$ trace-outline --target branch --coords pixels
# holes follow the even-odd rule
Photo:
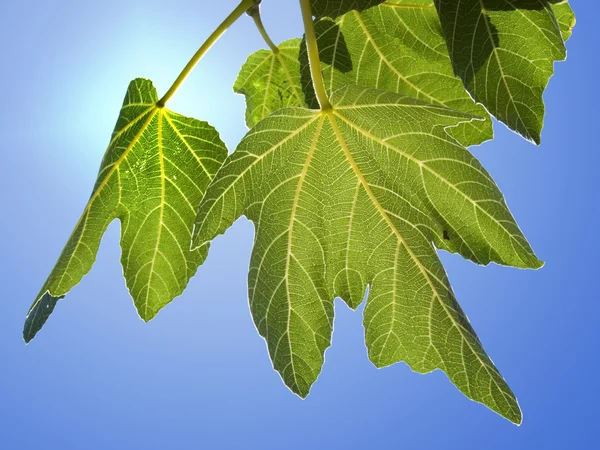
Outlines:
[[[161,108],[169,101],[202,58],[227,30],[235,22],[247,11],[256,4],[255,0],[242,0],[240,4],[233,11],[208,38],[188,63],[165,95],[158,101],[157,106]]]

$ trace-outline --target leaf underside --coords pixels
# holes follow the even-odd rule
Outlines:
[[[279,110],[252,129],[212,181],[200,206],[194,236],[196,245],[205,245],[244,214],[256,225],[256,236],[249,275],[249,295],[252,314],[260,334],[266,339],[273,364],[287,385],[300,396],[306,396],[322,368],[324,353],[331,342],[334,298],[340,297],[353,309],[360,304],[369,285],[364,321],[369,357],[378,368],[404,360],[417,372],[444,370],[461,391],[518,424],[522,416],[513,393],[489,359],[454,296],[435,248],[448,248],[482,264],[493,262],[525,268],[537,268],[541,266],[511,215],[498,188],[480,163],[445,130],[476,119],[472,116],[390,92],[347,86],[332,95],[333,112],[325,113],[298,107]]]
[[[326,17],[335,18],[340,16],[352,10],[362,11],[385,2],[385,0],[311,0],[311,4],[313,15],[318,18]]]
[[[156,106],[158,99],[156,91],[150,80],[136,79],[129,86],[113,136],[103,160],[92,195],[82,215],[50,275],[28,313],[24,330],[24,338],[28,343],[43,326],[57,304],[89,271],[94,263],[101,239],[109,224],[116,218],[121,222],[122,263],[126,282],[140,317],[147,321],[153,318],[161,308],[183,292],[189,280],[206,257],[209,244],[190,251],[191,234],[197,207],[208,184],[226,157],[227,151],[216,130],[205,122],[183,116]]]
[[[569,38],[576,19],[567,1],[525,0],[471,0],[459,2],[452,0],[392,0],[383,2],[363,0],[314,0],[313,5],[316,17],[324,17],[315,24],[326,87],[330,93],[348,84],[396,92],[488,119],[458,126],[449,133],[465,146],[477,145],[494,137],[489,113],[527,139],[539,144],[545,111],[542,95],[553,72],[554,62],[566,59],[565,40]],[[235,91],[245,95],[248,103],[247,115],[253,114],[252,125],[279,108],[290,106],[318,107],[312,86],[305,45],[294,39],[282,44],[289,56],[299,51],[300,69],[300,84],[304,95],[286,95],[287,91],[298,92],[297,64],[288,59],[280,61],[265,49],[252,56],[239,74],[246,86],[256,87]],[[270,69],[254,70],[255,65],[249,63],[259,55]],[[459,26],[454,26],[457,17],[464,17]]]
[[[239,74],[234,85],[234,92],[244,95],[247,99],[246,116],[246,125],[250,128],[254,127],[258,122],[279,108],[293,106],[302,106],[306,104],[305,96],[301,84],[299,55],[301,39],[291,39],[278,46],[279,51],[275,53],[270,50],[260,50],[249,57]]]
[[[539,144],[542,130],[545,110],[542,95],[554,70],[554,62],[564,60],[567,54],[563,36],[568,37],[557,20],[550,2],[543,0],[435,0],[440,20],[456,75],[461,78],[466,88],[475,100],[485,105],[489,112],[510,128],[529,140]],[[562,24],[573,22],[574,18],[568,19],[569,13],[564,3],[553,6],[560,9]]]
[[[465,146],[476,145],[493,138],[492,123],[485,108],[475,102],[464,88],[461,81],[454,76],[452,66],[439,25],[439,20],[432,1],[418,0],[410,2],[396,0],[361,12],[353,10],[335,20],[324,19],[316,23],[316,29],[326,87],[330,93],[348,84],[380,89],[398,93],[481,117],[487,120],[464,123],[454,128],[450,133]],[[309,67],[305,64],[304,73],[309,74]]]
[[[572,9],[569,4],[566,0],[552,0],[550,2],[554,13],[558,22],[563,38],[565,42],[571,37],[573,28],[575,27],[576,21],[575,15]]]

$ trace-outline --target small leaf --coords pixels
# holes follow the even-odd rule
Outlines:
[[[332,92],[348,84],[352,84],[395,92],[488,119],[464,123],[451,130],[450,134],[466,146],[476,145],[493,138],[492,122],[485,108],[474,101],[464,87],[460,79],[454,76],[452,65],[440,27],[433,0],[394,0],[362,12],[354,10],[333,21],[326,19],[317,22],[316,29],[326,87]],[[308,65],[303,71],[308,73]]]
[[[491,114],[527,139],[539,144],[545,110],[542,95],[553,72],[553,62],[566,59],[566,49],[559,25],[550,5],[546,0],[436,0],[436,5],[455,71],[475,100],[483,103]]]
[[[447,242],[483,263],[492,262],[536,269],[541,265],[514,221],[495,182],[475,158],[444,130],[474,120],[473,116],[389,92],[349,86],[333,93],[333,111],[323,112],[299,108],[280,109],[251,130],[212,181],[200,205],[194,233],[194,243],[201,246],[223,232],[244,214],[257,226],[249,276],[249,294],[252,313],[259,332],[266,339],[273,364],[291,390],[305,398],[321,370],[325,351],[331,342],[335,297],[340,297],[355,309],[370,286],[365,312],[365,330],[369,357],[378,368],[405,360],[414,370],[424,373],[441,368],[464,394],[519,424],[521,413],[514,395],[485,352],[455,298],[432,242]]]
[[[299,57],[300,39],[291,39],[277,46],[279,50],[276,54],[270,50],[261,50],[250,56],[242,68],[234,85],[234,92],[245,95],[247,104],[246,111],[246,125],[250,128],[279,108],[290,106],[303,106],[305,102],[304,94],[300,82],[300,68]]]
[[[42,327],[56,305],[90,270],[95,260],[101,238],[110,223],[117,218],[121,221],[122,263],[127,284],[141,318],[147,321],[153,318],[160,309],[181,293],[207,255],[208,243],[197,250],[190,250],[191,235],[196,209],[208,184],[227,155],[227,151],[216,130],[205,122],[183,116],[157,106],[157,93],[151,82],[143,79],[135,79],[130,85],[110,144],[104,157],[93,193],[82,215],[49,277],[29,312],[25,323],[24,338],[28,343]]]

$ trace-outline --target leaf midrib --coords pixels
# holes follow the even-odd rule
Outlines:
[[[509,100],[517,114],[518,119],[529,135],[529,129],[522,118],[506,79],[506,75],[504,73],[504,69],[498,54],[498,49],[495,45],[493,35],[488,22],[487,13],[483,0],[478,0],[480,5],[482,18],[492,47],[492,51],[500,72],[500,76],[507,92]],[[486,97],[488,96],[487,91],[488,83],[486,83]],[[498,98],[496,99],[496,104],[499,105]],[[475,32],[473,35],[473,39],[475,39]],[[472,43],[473,50],[475,47]],[[498,96],[498,92],[497,90],[496,96]],[[489,69],[489,63],[487,69]]]
[[[292,256],[293,234],[294,227],[296,220],[296,213],[303,185],[314,154],[315,153],[325,117],[321,115],[315,131],[315,135],[305,161],[296,189],[292,205],[288,230],[288,244],[287,248],[285,273],[284,277],[286,281],[286,289],[288,305],[288,311],[285,336],[286,334],[290,351],[290,363],[292,366],[292,371],[296,385],[299,388],[296,371],[294,368],[294,354],[290,334],[290,328],[292,309],[289,281],[289,269]]]
[[[144,319],[148,319],[148,311],[150,292],[154,275],[154,267],[156,262],[162,235],[164,214],[166,201],[165,197],[166,185],[164,161],[163,149],[162,116],[162,109],[160,109],[158,114],[159,118],[157,127],[158,139],[157,145],[159,161],[161,185],[161,193],[160,208],[156,241],[150,268],[146,293],[146,298],[144,304]],[[175,275],[173,279],[177,279]]]

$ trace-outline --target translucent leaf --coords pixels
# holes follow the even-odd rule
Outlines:
[[[326,17],[335,18],[352,10],[362,11],[379,4],[384,3],[385,0],[311,0],[312,12],[316,18]]]
[[[227,151],[216,130],[205,122],[183,116],[156,106],[158,98],[151,81],[136,78],[130,85],[113,136],[103,160],[92,195],[82,215],[50,275],[28,313],[24,331],[24,339],[29,342],[45,323],[55,306],[89,271],[94,263],[102,236],[110,223],[117,218],[121,221],[122,263],[126,282],[140,317],[147,321],[174,298],[182,293],[188,282],[207,255],[208,243],[195,250],[190,250],[191,234],[197,207],[209,182],[226,157]]]
[[[203,246],[244,214],[257,226],[249,276],[249,296],[252,313],[260,334],[266,339],[274,367],[293,391],[304,398],[321,371],[325,350],[331,343],[334,298],[340,297],[354,309],[360,304],[369,285],[364,324],[370,359],[380,368],[403,360],[419,373],[442,369],[462,392],[518,424],[522,415],[512,392],[487,355],[455,298],[432,242],[448,242],[483,263],[492,261],[524,268],[537,268],[541,265],[516,224],[498,188],[481,164],[445,131],[475,119],[473,116],[389,92],[348,86],[332,95],[333,111],[323,112],[301,108],[283,108],[259,123],[230,155],[209,187],[200,205],[194,233],[194,244]]]
[[[331,92],[348,84],[352,84],[395,92],[478,116],[488,120],[465,123],[450,131],[465,146],[476,145],[493,138],[492,122],[485,108],[474,101],[464,87],[460,79],[455,77],[435,8],[432,0],[394,0],[362,12],[354,10],[334,20],[324,19],[315,24],[326,86]],[[307,64],[303,70],[307,74],[309,70]],[[311,80],[305,74],[306,84]]]
[[[554,70],[554,62],[566,59],[566,50],[560,27],[549,2],[545,0],[435,0],[436,5],[455,71],[475,100],[483,103],[491,114],[527,139],[539,144],[545,111],[542,95]]]
[[[300,68],[299,57],[300,39],[292,39],[278,46],[279,51],[275,53],[270,50],[261,50],[251,55],[242,68],[234,85],[234,92],[246,96],[246,125],[250,128],[279,108],[289,106],[301,106],[305,104],[305,98],[300,81]]]
[[[566,0],[555,0],[550,2],[560,27],[562,34],[564,40],[566,41],[571,37],[573,29],[576,23],[576,19],[573,11],[569,4]]]

